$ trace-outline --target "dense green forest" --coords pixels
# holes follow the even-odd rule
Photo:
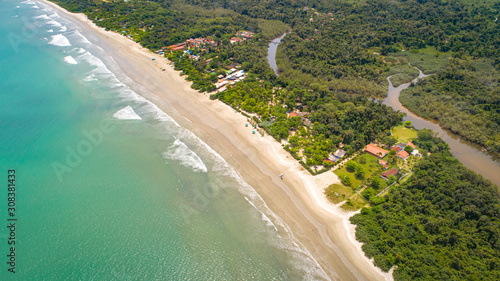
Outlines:
[[[410,61],[420,68],[420,61],[415,61],[414,51],[429,51],[441,60],[428,60],[437,63],[421,69],[426,73],[437,74],[404,93],[401,100],[404,105],[423,117],[436,119],[441,125],[468,140],[479,144],[496,153],[500,152],[500,133],[498,121],[498,70],[500,65],[500,26],[498,20],[500,3],[493,1],[478,1],[459,0],[455,1],[423,0],[392,1],[384,0],[360,1],[267,1],[247,0],[225,1],[187,0],[191,3],[205,7],[230,9],[253,17],[281,20],[291,25],[293,31],[285,37],[278,50],[277,59],[282,80],[292,81],[315,91],[359,94],[369,97],[383,97],[387,90],[386,77],[390,76],[394,86],[411,81],[418,73],[406,64]],[[466,60],[471,67],[458,71],[455,60],[448,62],[449,59]],[[410,54],[406,60],[392,59],[405,53]],[[489,69],[490,73],[486,75],[484,71],[474,69]]]
[[[258,21],[231,11],[222,9],[212,10],[207,10],[197,7],[184,4],[177,4],[172,1],[159,0],[153,1],[139,0],[127,1],[99,1],[85,0],[81,1],[71,0],[59,0],[54,2],[60,4],[69,10],[75,12],[83,12],[99,26],[130,36],[144,46],[152,50],[156,50],[168,45],[180,43],[187,39],[214,35],[220,41],[231,36],[239,30],[259,31]]]
[[[220,92],[211,92],[211,98],[217,98],[247,115],[252,122],[257,122],[312,173],[328,170],[331,164],[323,160],[341,146],[351,155],[372,141],[390,139],[389,130],[401,122],[401,114],[369,98],[383,96],[387,90],[387,76],[393,75],[392,82],[398,84],[410,81],[417,73],[408,62],[433,75],[402,92],[401,101],[417,114],[438,120],[445,127],[494,151],[500,151],[498,70],[500,66],[499,22],[495,21],[500,4],[494,1],[473,2],[468,0],[452,1],[428,0],[371,0],[367,1],[299,0],[235,0],[231,1],[187,0],[78,1],[74,0],[53,1],[74,12],[83,12],[98,25],[125,35],[154,51],[190,38],[211,36],[217,42],[216,46],[206,46],[205,51],[190,49],[199,59],[192,59],[182,51],[167,54],[178,70],[193,82],[192,87],[201,91],[212,91],[219,75],[226,75],[228,68],[236,64],[247,73],[247,78]],[[414,174],[352,219],[357,226],[356,234],[368,256],[375,258],[375,264],[385,270],[397,265],[394,275],[397,280],[500,280],[500,201],[493,185],[465,167],[451,155],[446,144],[424,129],[414,141],[424,155],[431,153],[414,165]],[[278,50],[279,78],[271,70],[266,60],[268,41],[291,28],[291,33],[287,35]],[[229,40],[239,29],[255,32],[253,37],[237,44],[230,44]]]
[[[395,266],[394,278],[402,280],[500,280],[500,201],[495,186],[488,181],[466,168],[450,154],[445,143],[432,135],[430,131],[424,130],[418,133],[416,144],[434,153],[415,164],[413,176],[399,187],[391,189],[389,194],[385,196],[385,201],[364,209],[350,220],[357,225],[356,236],[363,243],[363,249],[368,256],[375,258],[375,264],[386,271]]]
[[[332,90],[383,96],[387,90],[382,86],[389,73],[391,64],[385,62],[384,56],[392,53],[431,46],[442,52],[451,52],[457,55],[470,55],[476,57],[499,58],[500,38],[494,35],[500,33],[499,24],[494,20],[499,11],[485,7],[473,7],[464,5],[457,1],[397,1],[376,0],[358,3],[343,1],[313,1],[308,10],[302,9],[298,18],[293,21],[293,33],[285,37],[280,56],[280,67],[284,75],[301,78],[312,83],[322,83]],[[356,78],[365,82],[362,88],[356,82]],[[310,7],[317,7],[313,11]]]

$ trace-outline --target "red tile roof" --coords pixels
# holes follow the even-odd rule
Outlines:
[[[386,170],[389,166],[386,161],[382,160],[378,160],[380,161],[378,163],[384,167]]]
[[[398,151],[397,156],[403,159],[406,159],[409,155],[409,153],[403,150],[399,152]]]
[[[410,146],[415,149],[416,147],[412,142],[408,142],[407,145]]]
[[[371,154],[377,157],[381,158],[387,154],[389,152],[373,144],[368,144],[364,150],[364,152],[370,153]]]
[[[390,149],[393,150],[397,152],[401,151],[402,149],[402,148],[398,146],[395,146]]]
[[[384,172],[382,174],[383,177],[387,178],[392,175],[396,175],[399,171],[395,168],[392,169]]]
[[[289,117],[297,117],[300,115],[298,113],[294,112],[293,112],[289,114]]]

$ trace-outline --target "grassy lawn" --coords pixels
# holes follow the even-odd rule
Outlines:
[[[378,158],[369,154],[363,153],[350,160],[357,163],[361,167],[364,172],[364,179],[357,178],[354,172],[348,171],[345,164],[334,171],[334,173],[340,177],[342,180],[344,176],[350,177],[351,181],[351,186],[355,188],[362,184],[364,180],[369,178],[375,173],[379,173],[382,167],[378,163]],[[360,163],[360,158],[367,159],[365,164]]]
[[[356,194],[352,188],[344,185],[342,184],[334,184],[329,186],[329,187],[325,189],[325,195],[327,196],[328,200],[335,204],[337,204],[346,200]]]
[[[341,205],[341,208],[347,211],[355,211],[360,209],[368,205],[368,204],[369,203],[356,193],[355,194],[350,200]]]
[[[327,196],[328,200],[335,204],[337,204],[347,200],[348,201],[341,205],[341,208],[350,211],[354,211],[359,209],[366,205],[369,203],[362,198],[350,187],[340,184],[333,184],[328,187],[325,191],[325,195]]]
[[[414,130],[407,128],[403,125],[401,125],[394,127],[392,130],[392,136],[396,138],[399,141],[397,142],[402,142],[406,143],[410,141],[416,137],[417,136],[417,132]]]

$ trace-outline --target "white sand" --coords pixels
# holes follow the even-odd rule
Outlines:
[[[143,48],[138,44],[121,35],[97,27],[82,14],[70,13],[51,3],[44,0],[40,1],[58,9],[62,12],[73,17],[76,24],[90,31],[98,38],[99,42],[92,42],[103,48],[116,62],[125,74],[135,82],[145,87],[152,94],[145,94],[145,98],[149,99],[162,109],[174,110],[178,113],[171,116],[181,125],[192,131],[229,162],[261,196],[267,204],[290,228],[296,237],[315,257],[332,279],[349,280],[392,280],[392,275],[380,271],[362,252],[360,243],[355,240],[354,228],[348,220],[351,214],[345,212],[327,201],[322,191],[329,185],[340,181],[331,171],[317,176],[312,176],[270,136],[262,137],[258,134],[252,134],[250,128],[245,128],[246,118],[221,102],[209,100],[207,95],[201,94],[190,88],[190,83],[186,82],[169,64],[167,60]],[[279,180],[280,173],[284,173],[284,180]],[[167,70],[162,72],[155,64]]]

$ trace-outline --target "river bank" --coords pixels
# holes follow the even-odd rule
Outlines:
[[[389,76],[387,79],[389,83],[389,87],[387,96],[382,102],[395,110],[406,113],[406,116],[402,119],[405,121],[411,121],[413,126],[417,129],[430,129],[437,133],[439,137],[445,141],[450,147],[450,152],[468,168],[490,180],[499,187],[500,185],[500,164],[498,160],[494,160],[487,152],[483,151],[482,147],[476,144],[460,139],[460,137],[452,133],[441,128],[438,123],[424,119],[416,115],[403,106],[399,101],[399,96],[402,91],[410,86],[412,82],[414,83],[419,79],[427,77],[420,69],[419,72],[419,76],[411,82],[394,87]]]
[[[284,33],[283,35],[277,38],[276,38],[269,43],[268,54],[267,59],[271,68],[272,68],[277,76],[279,76],[279,70],[276,61],[276,55],[278,46],[281,42],[281,41],[287,34],[288,33]]]
[[[182,126],[192,131],[228,161],[260,195],[271,209],[288,225],[298,239],[313,255],[332,279],[351,280],[390,280],[393,276],[381,272],[363,253],[359,244],[354,237],[354,229],[348,220],[349,216],[327,202],[322,190],[330,184],[338,182],[338,178],[331,172],[316,177],[310,176],[272,137],[257,137],[244,127],[247,119],[219,101],[212,101],[205,95],[199,93],[190,88],[190,83],[185,81],[177,72],[172,69],[167,60],[154,54],[121,35],[98,28],[83,15],[69,13],[61,8],[60,11],[72,17],[82,28],[82,33],[92,42],[99,45],[118,64],[120,68],[133,82],[146,89],[144,96],[170,115]],[[277,176],[282,173],[286,176],[283,181]],[[156,65],[166,69],[162,72]],[[152,57],[156,58],[155,62],[150,61]],[[43,0],[48,5],[54,5]]]

